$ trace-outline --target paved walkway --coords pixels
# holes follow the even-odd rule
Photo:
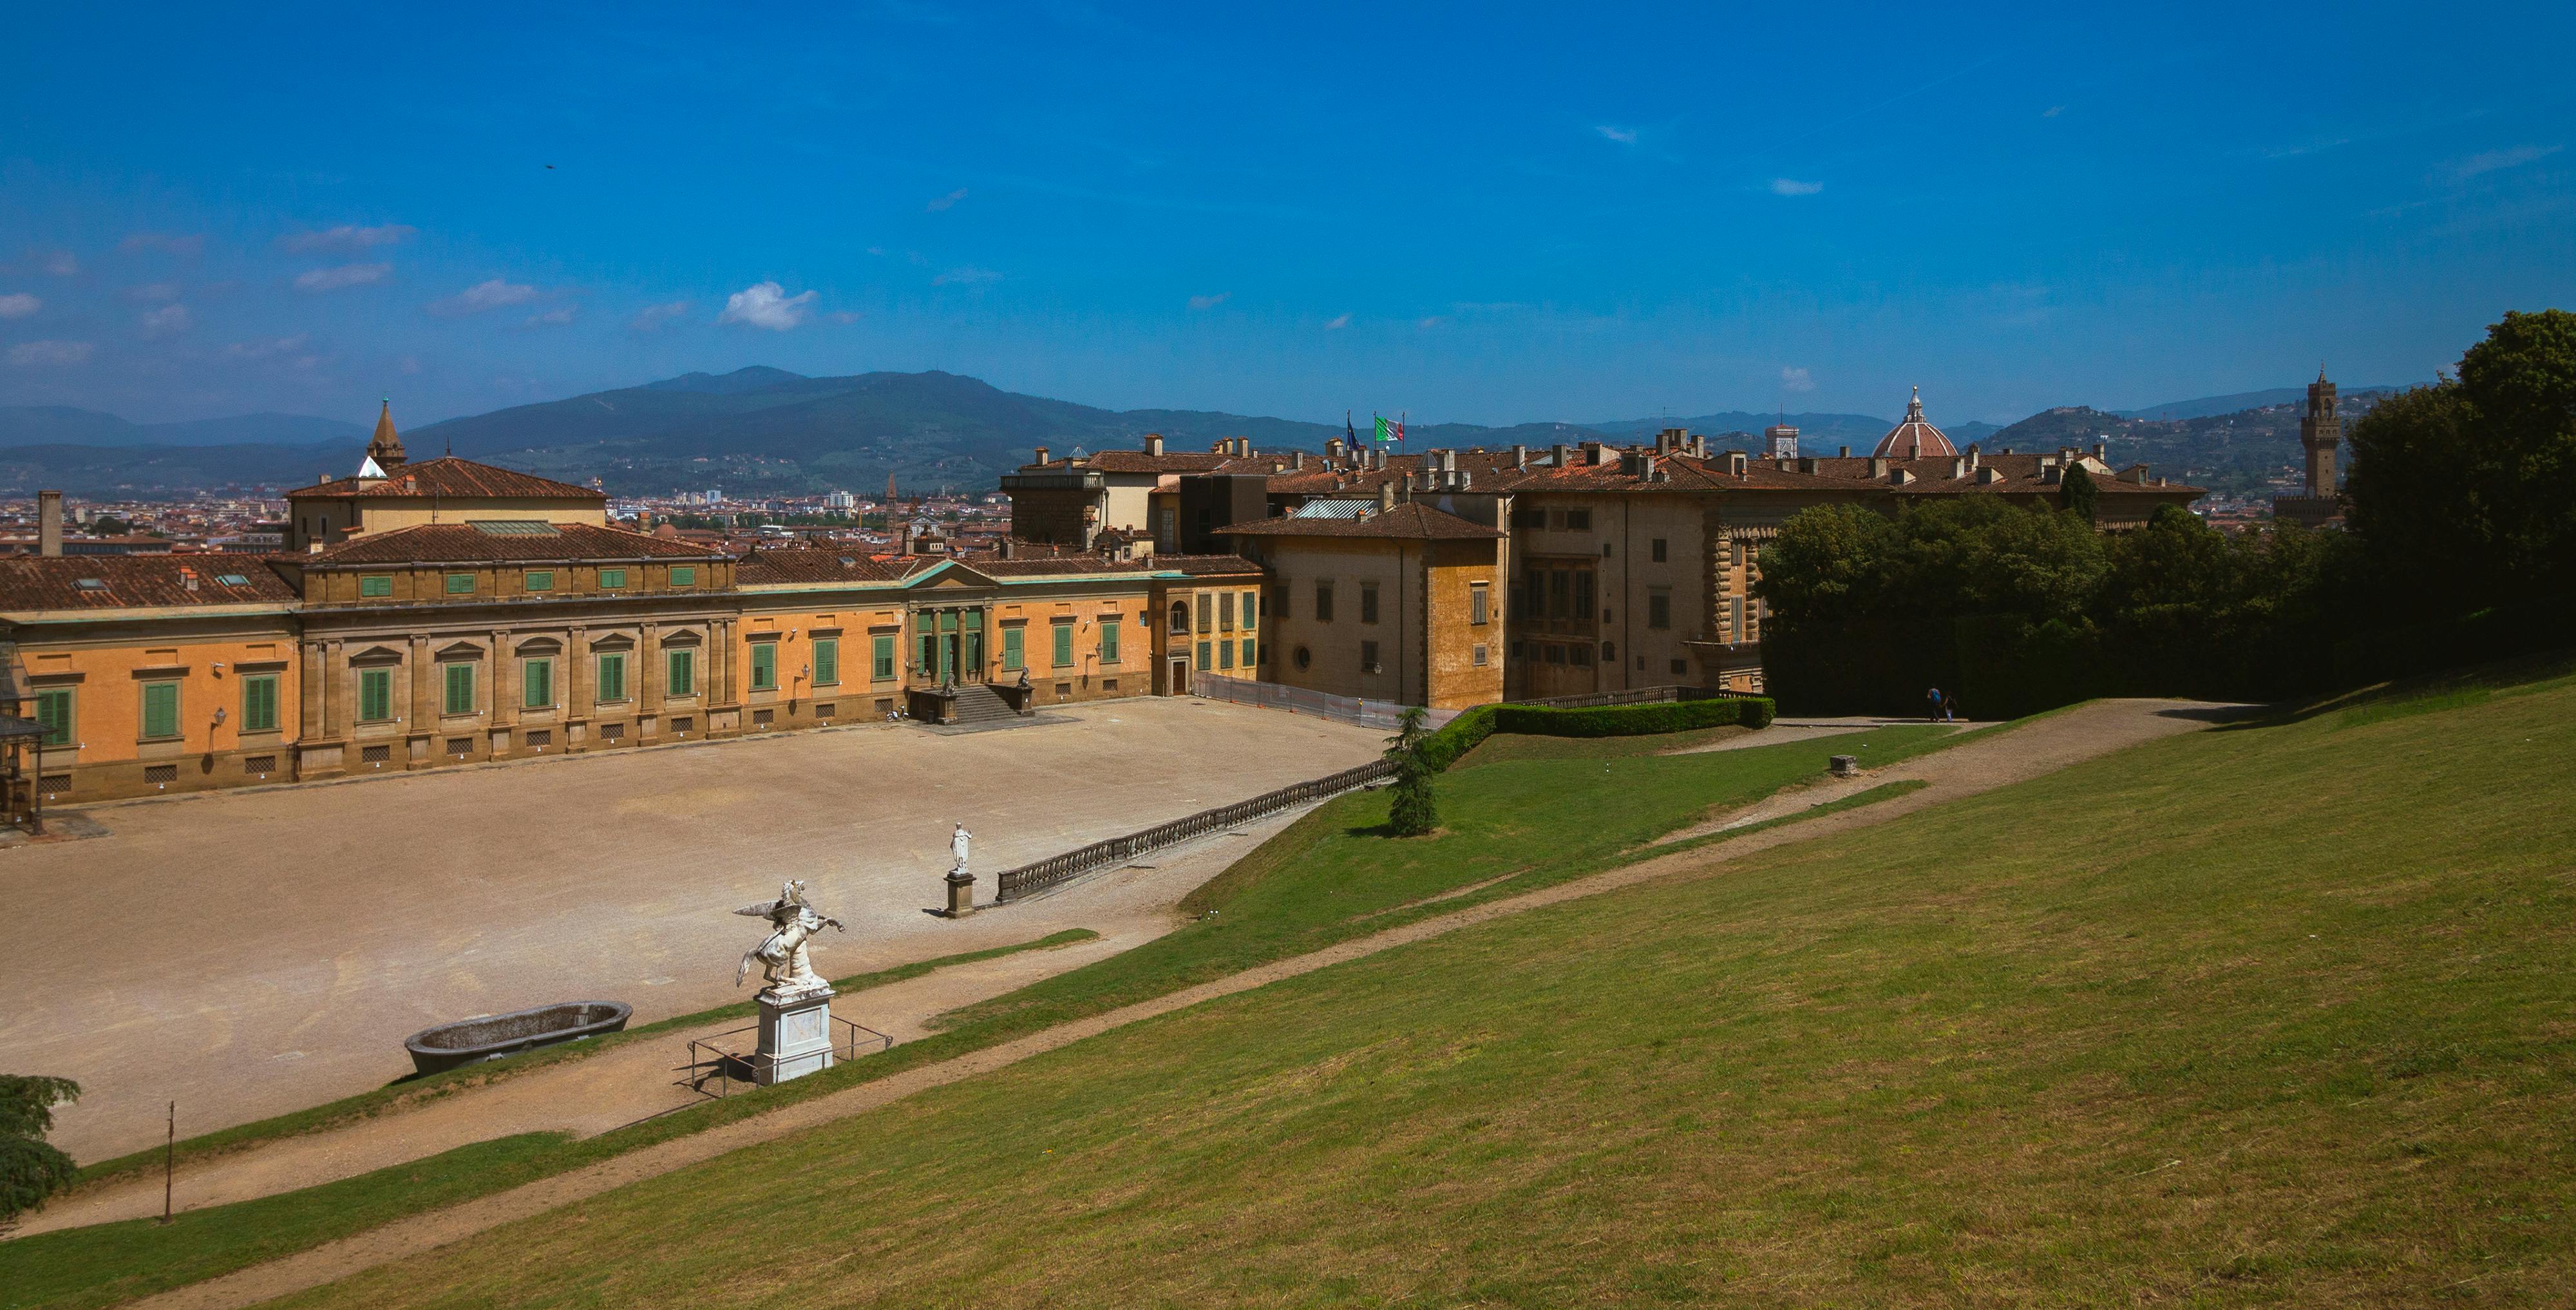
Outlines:
[[[920,1092],[992,1071],[1128,1024],[1520,912],[1670,877],[1707,875],[1743,856],[1817,836],[1873,825],[1948,800],[2024,780],[2140,742],[2197,728],[2224,712],[2188,702],[2131,700],[2096,702],[1997,737],[1915,760],[1931,785],[1903,797],[1757,833],[1710,848],[1667,855],[1575,881],[1441,915],[1030,1035],[1013,1042],[901,1073],[459,1205],[402,1220],[291,1256],[134,1303],[155,1310],[234,1310],[331,1282],[632,1183],[876,1108]]]
[[[576,998],[628,1001],[639,1024],[739,1000],[732,965],[761,927],[729,912],[800,876],[850,931],[824,938],[827,967],[842,974],[1028,939],[1026,922],[936,919],[951,823],[968,823],[987,895],[999,869],[1362,763],[1380,752],[1382,732],[1192,698],[1134,698],[1054,711],[1073,721],[952,737],[885,723],[594,756],[86,808],[112,835],[0,851],[0,1070],[75,1078],[84,1098],[60,1112],[54,1143],[88,1161],[160,1143],[167,1100],[178,1101],[180,1132],[192,1135],[369,1090],[411,1071],[402,1038],[432,1024]],[[1052,901],[1053,926],[1087,926],[1080,896]]]

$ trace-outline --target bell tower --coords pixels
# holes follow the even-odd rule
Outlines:
[[[402,466],[406,461],[405,451],[390,415],[390,403],[387,397],[367,450],[367,457],[380,470],[387,473]]]
[[[2337,452],[2342,436],[2342,425],[2337,409],[2337,388],[2326,378],[2322,366],[2318,379],[2307,387],[2307,406],[2301,420],[2300,436],[2305,452],[2305,492],[2309,498],[2332,498],[2337,490]]]

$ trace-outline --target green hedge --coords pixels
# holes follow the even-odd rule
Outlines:
[[[1423,757],[1434,772],[1444,771],[1494,732],[1566,737],[1602,737],[1659,734],[1730,725],[1761,729],[1773,721],[1776,706],[1769,698],[1725,698],[1619,706],[1571,708],[1508,704],[1485,706],[1465,712],[1422,742]]]

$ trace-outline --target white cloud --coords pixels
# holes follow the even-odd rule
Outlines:
[[[46,253],[40,261],[44,272],[57,277],[70,277],[78,275],[81,267],[77,257],[69,251],[58,250]]]
[[[864,317],[862,313],[850,311],[839,311],[828,316],[830,322],[839,325],[846,325],[856,323]]]
[[[1338,330],[1347,328],[1352,322],[1353,316],[1349,313],[1344,313],[1324,323],[1324,327],[1328,330]]]
[[[41,299],[29,293],[14,293],[0,296],[0,319],[13,319],[29,317],[38,312],[42,305]]]
[[[1633,145],[1638,141],[1639,133],[1636,128],[1627,128],[1606,124],[1596,125],[1595,130],[1601,137],[1618,144]]]
[[[38,340],[18,344],[8,351],[8,360],[12,365],[21,367],[72,366],[85,362],[93,352],[93,343],[53,340]]]
[[[171,304],[145,311],[139,316],[144,335],[149,339],[185,331],[192,325],[192,316],[187,306],[180,304]]]
[[[127,237],[120,244],[120,249],[129,253],[148,250],[157,250],[171,254],[192,257],[202,252],[204,237],[197,234],[176,234],[156,232],[138,232]]]
[[[227,348],[226,353],[231,357],[249,359],[267,358],[302,351],[309,339],[304,333],[291,336],[257,342],[235,343]]]
[[[638,312],[630,323],[630,329],[641,332],[655,331],[663,324],[684,314],[691,308],[693,302],[685,299],[648,306]]]
[[[2055,105],[2044,111],[2041,116],[2045,118],[2054,118],[2060,116],[2065,109],[2064,105]]]
[[[819,293],[809,290],[791,297],[785,294],[782,285],[774,281],[764,281],[730,295],[718,323],[738,323],[774,331],[786,331],[801,325],[810,314]]]
[[[1822,182],[1804,181],[1782,177],[1773,179],[1768,188],[1773,194],[1783,196],[1803,196],[1817,194],[1825,187]]]
[[[288,251],[300,253],[327,251],[363,251],[378,246],[398,243],[416,234],[418,229],[407,225],[389,224],[369,227],[346,224],[323,230],[291,233],[279,238],[279,245]]]
[[[2558,153],[2564,148],[2559,145],[2542,146],[2527,145],[2519,147],[2483,152],[2452,164],[2448,171],[2453,182],[2464,181],[2483,174],[2522,166]]]
[[[968,189],[960,188],[944,196],[928,201],[924,208],[928,212],[940,212],[950,209],[969,195]]]
[[[1442,316],[1427,316],[1417,320],[1416,327],[1424,329],[1430,329],[1440,325],[1446,321]]]
[[[470,287],[454,296],[430,303],[429,312],[446,316],[464,315],[527,302],[536,298],[538,292],[532,285],[511,283],[498,277]]]
[[[1784,391],[1801,393],[1814,391],[1815,385],[1809,369],[1801,367],[1782,367],[1780,376],[1781,386]]]
[[[294,287],[309,292],[322,292],[380,282],[390,275],[393,266],[388,263],[364,263],[309,270],[294,278]]]
[[[143,303],[157,303],[177,300],[181,294],[181,289],[176,283],[162,282],[128,287],[124,293],[128,299]]]
[[[933,285],[961,284],[966,285],[982,285],[1002,280],[1003,275],[999,272],[975,266],[969,265],[959,267],[936,275],[933,279]]]
[[[525,320],[524,326],[550,326],[570,324],[578,317],[578,305],[566,304],[531,316]]]
[[[1193,310],[1203,310],[1212,308],[1223,303],[1230,298],[1230,292],[1207,295],[1195,295],[1188,298],[1188,305]]]

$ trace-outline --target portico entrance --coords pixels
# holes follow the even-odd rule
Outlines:
[[[935,685],[982,681],[986,664],[983,645],[985,624],[983,608],[928,608],[916,611],[916,673],[924,682]]]

